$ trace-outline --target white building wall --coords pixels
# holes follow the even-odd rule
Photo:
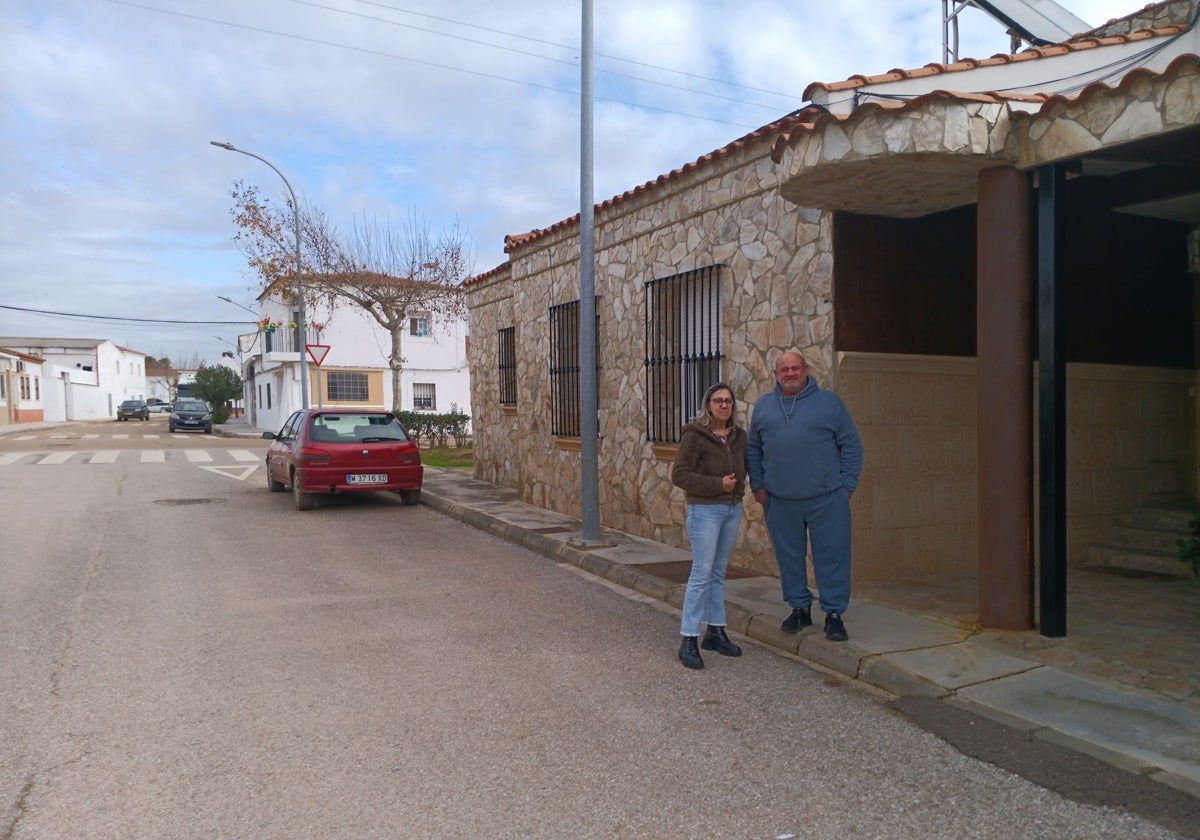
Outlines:
[[[431,318],[429,334],[413,336],[407,326],[401,341],[405,362],[401,378],[401,407],[413,410],[413,383],[434,384],[436,391],[436,412],[448,412],[453,404],[470,417],[470,399],[466,319]],[[321,372],[340,369],[381,371],[382,395],[376,408],[392,407],[392,374],[387,360],[392,345],[389,333],[364,311],[351,305],[340,305],[331,312],[327,307],[316,307],[308,313],[309,324],[321,324],[320,343],[330,347],[321,365]],[[247,414],[257,428],[276,431],[301,404],[298,355],[276,352],[266,353],[262,332],[239,337],[246,391]],[[260,300],[261,314],[283,324],[274,334],[279,337],[294,316],[290,306],[277,299]],[[314,382],[309,403],[316,407],[321,401]],[[311,380],[316,380],[317,367],[309,357],[308,366]],[[270,403],[268,407],[266,385],[270,385]],[[247,376],[252,364],[256,375]]]

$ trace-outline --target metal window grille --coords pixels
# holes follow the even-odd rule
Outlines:
[[[416,337],[424,337],[430,335],[430,316],[426,313],[422,313],[410,318],[410,335]]]
[[[429,383],[413,383],[413,404],[414,410],[425,410],[432,411],[436,410],[436,388],[435,384]]]
[[[722,265],[710,266],[652,281],[646,284],[646,419],[648,440],[653,443],[675,443],[679,441],[683,425],[698,412],[704,391],[720,380],[721,336],[720,282]]]
[[[568,437],[579,437],[581,425],[581,403],[580,333],[579,320],[580,302],[576,300],[550,308],[550,368],[552,403],[552,435]],[[599,306],[597,306],[596,325],[599,335]],[[597,359],[597,374],[600,367]]]
[[[500,389],[499,397],[501,405],[516,405],[517,399],[516,357],[515,338],[515,327],[499,329],[498,366]]]
[[[327,399],[333,402],[367,402],[369,398],[368,374],[364,372],[338,371],[327,371],[325,377]]]

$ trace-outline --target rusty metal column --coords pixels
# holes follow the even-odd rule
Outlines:
[[[985,169],[978,175],[977,239],[977,421],[979,609],[981,625],[988,628],[1023,630],[1033,627],[1032,473],[1033,385],[1032,365],[1033,223],[1029,176],[1010,166]]]

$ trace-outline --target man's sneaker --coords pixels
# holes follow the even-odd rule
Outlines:
[[[802,628],[812,625],[811,608],[793,608],[791,614],[781,623],[781,631],[788,633],[797,633]]]
[[[848,641],[848,635],[841,617],[839,613],[833,612],[825,615],[824,630],[826,638],[831,641]]]

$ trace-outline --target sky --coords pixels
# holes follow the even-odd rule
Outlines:
[[[230,190],[240,179],[274,201],[286,201],[284,181],[260,160],[211,146],[225,141],[272,162],[301,197],[344,231],[365,220],[399,225],[404,218],[421,218],[436,231],[458,225],[472,241],[474,274],[505,262],[503,236],[550,226],[579,212],[581,3],[558,0],[4,0],[0,5],[0,336],[101,338],[150,355],[213,363],[253,326],[257,284],[234,240]],[[599,202],[654,179],[802,106],[807,85],[942,61],[942,0],[594,0],[594,199]],[[960,15],[959,56],[981,58],[1009,51],[1005,28],[974,8]],[[1146,5],[1138,0],[1059,0],[1070,11],[1093,27]]]

